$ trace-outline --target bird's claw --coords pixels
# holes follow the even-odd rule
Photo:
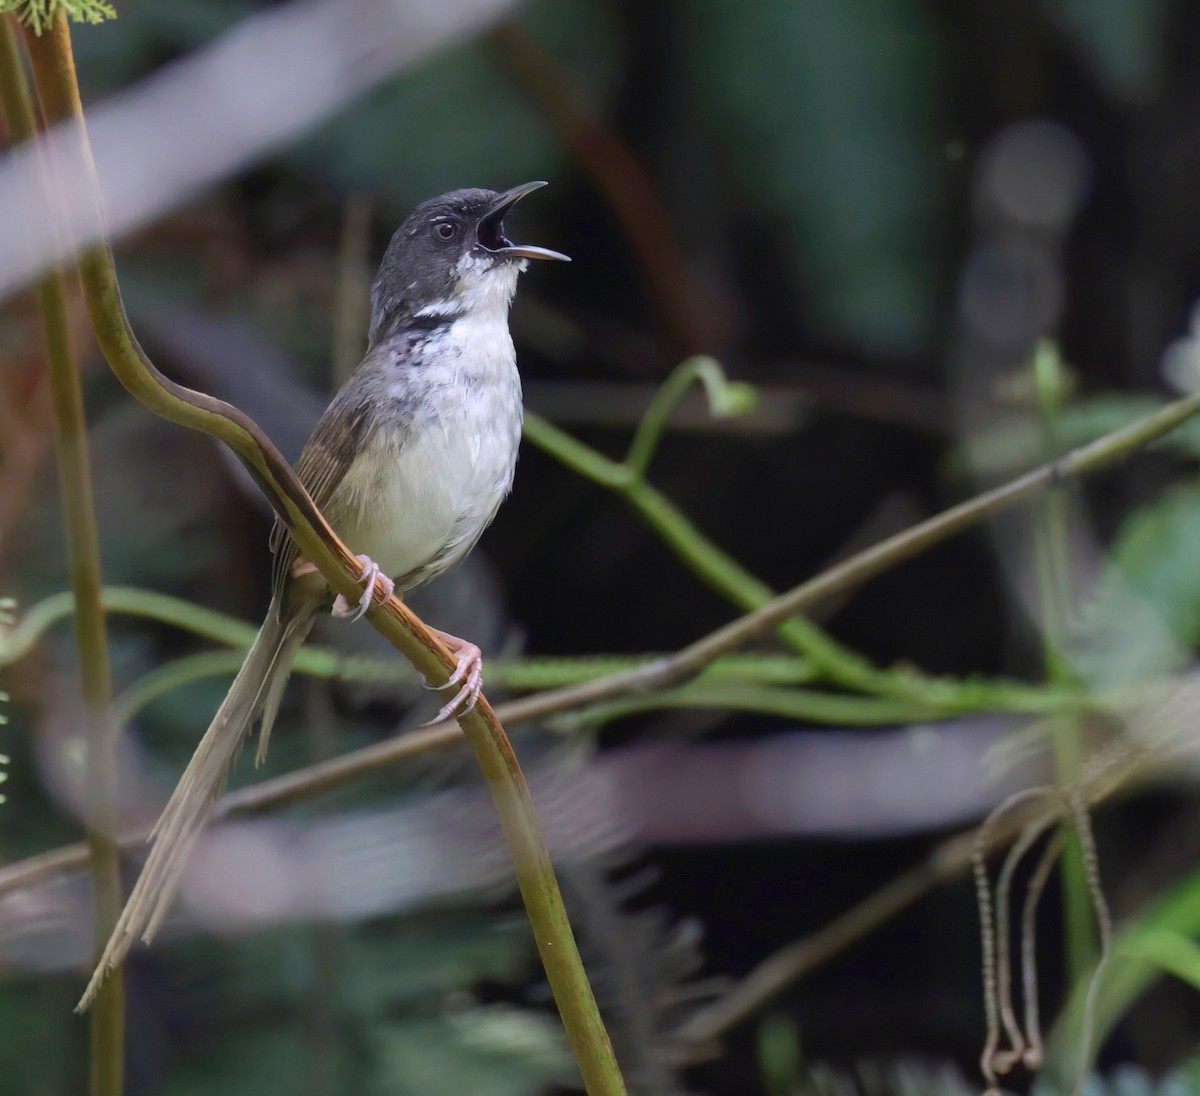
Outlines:
[[[361,578],[365,583],[365,588],[357,604],[352,607],[341,593],[336,597],[332,610],[332,616],[351,622],[359,620],[371,607],[377,588],[380,594],[380,600],[385,601],[392,596],[395,584],[368,555],[358,555],[357,558],[362,566]]]
[[[423,687],[434,689],[443,689],[462,684],[454,697],[441,708],[437,714],[427,725],[439,723],[451,717],[462,718],[471,712],[476,706],[483,687],[482,656],[480,649],[475,645],[444,634],[440,635],[455,657],[456,669],[442,686],[432,686],[422,677]]]

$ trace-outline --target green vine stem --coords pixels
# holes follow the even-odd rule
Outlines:
[[[249,648],[255,636],[254,626],[242,620],[170,595],[134,587],[106,586],[100,592],[105,613],[130,615],[167,624],[240,652]],[[550,689],[592,680],[655,662],[659,655],[623,656],[599,654],[575,657],[551,656],[489,660],[489,680],[508,688],[520,690]],[[295,671],[315,677],[374,683],[417,681],[411,669],[391,659],[367,655],[344,655],[330,648],[307,643],[296,658]],[[49,630],[72,615],[75,606],[70,593],[58,593],[33,604],[19,619],[0,620],[0,666],[15,664],[28,655]],[[706,678],[774,685],[812,684],[816,677],[814,667],[794,657],[733,652],[718,659],[704,671]],[[240,667],[240,654],[235,661],[212,661],[209,671],[181,678],[181,682],[223,674],[226,666]]]
[[[93,929],[96,949],[102,948],[120,913],[122,897],[118,849],[115,842],[117,726],[112,714],[112,688],[104,611],[101,603],[102,571],[88,451],[87,431],[80,378],[70,343],[66,289],[62,275],[53,270],[42,277],[36,288],[54,408],[56,453],[61,509],[75,612],[74,619],[85,715],[85,825],[93,885]],[[92,1096],[121,1096],[124,1086],[125,995],[122,978],[111,979],[98,998],[89,1023],[89,1083]],[[20,51],[12,17],[0,17],[0,99],[13,141],[24,143],[37,139],[34,105],[22,72]],[[43,158],[42,184],[49,193],[59,182]]]
[[[756,398],[754,388],[746,383],[731,382],[716,359],[706,355],[696,355],[680,363],[660,386],[642,417],[623,463],[639,478],[645,478],[671,415],[692,384],[699,382],[703,385],[711,416],[717,418],[735,417],[753,411]]]
[[[751,700],[749,709],[805,719],[821,710],[842,714],[833,722],[846,723],[852,710],[872,713],[869,722],[878,724],[890,710],[897,719],[942,717],[986,710],[1035,715],[1072,713],[1102,705],[1113,698],[1091,697],[1075,688],[1029,685],[1004,679],[972,678],[947,680],[936,704],[908,698],[845,697],[831,692],[828,708],[823,698],[759,697],[750,686],[811,686],[820,677],[811,662],[789,656],[728,652],[699,671],[706,688],[690,692],[650,692],[603,707],[578,722],[589,725],[622,713],[693,704],[706,707],[741,707],[741,700]],[[242,652],[255,638],[252,624],[170,595],[136,588],[112,586],[101,591],[106,612],[132,615],[174,626]],[[658,665],[665,655],[537,657],[489,662],[489,681],[516,690],[553,690]],[[233,673],[241,661],[231,652],[208,652],[189,656],[151,671],[127,690],[117,705],[122,723],[149,702],[191,681]],[[347,681],[389,683],[416,680],[410,669],[391,660],[367,655],[345,656],[334,650],[310,644],[301,649],[294,666],[298,673]],[[69,594],[54,594],[31,606],[14,626],[0,628],[0,666],[16,663],[30,652],[45,633],[74,610]],[[521,719],[521,706],[502,708]]]
[[[1040,498],[1034,520],[1034,554],[1038,601],[1041,614],[1043,654],[1048,682],[1052,685],[1070,685],[1077,680],[1064,645],[1071,611],[1069,499],[1065,487],[1057,487]],[[1065,955],[1066,974],[1071,983],[1087,978],[1096,961],[1096,940],[1093,925],[1093,902],[1089,892],[1084,857],[1078,835],[1064,823],[1065,845],[1059,862],[1064,903]],[[1046,338],[1036,346],[1031,364],[1045,459],[1052,459],[1062,452],[1061,418],[1071,386],[1068,372],[1056,343]],[[1054,721],[1050,729],[1053,745],[1056,786],[1065,789],[1076,786],[1082,761],[1080,720],[1067,714]]]
[[[526,413],[524,438],[559,460],[565,467],[619,494],[674,553],[700,580],[743,611],[756,609],[769,602],[776,593],[705,536],[669,499],[626,463],[613,461],[535,414]],[[879,680],[880,672],[855,652],[843,647],[812,622],[798,617],[781,621],[776,629],[783,642],[818,666],[829,680],[845,687],[866,689]],[[643,459],[652,457],[652,446]]]
[[[276,448],[249,417],[229,405],[169,381],[146,357],[127,322],[109,246],[104,241],[79,255],[79,267],[91,319],[104,356],[121,382],[145,406],[175,423],[210,434],[225,442],[240,458],[293,535],[304,557],[315,565],[334,591],[355,599],[361,592],[359,563],[334,534]],[[459,721],[482,770],[498,814],[542,961],[589,1096],[618,1096],[626,1091],[566,914],[549,854],[524,777],[506,734],[486,698],[481,697],[474,711]],[[63,144],[75,173],[91,181],[99,220],[98,188],[79,95],[68,23],[60,12],[46,35],[25,38],[46,119],[62,125],[69,139]],[[367,617],[421,672],[434,681],[445,681],[454,662],[442,644],[401,602],[394,598],[373,607]]]

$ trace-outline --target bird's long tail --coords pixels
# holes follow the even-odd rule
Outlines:
[[[227,695],[191,759],[152,832],[153,847],[76,1010],[82,1011],[91,1004],[107,974],[122,962],[138,936],[148,943],[160,926],[175,896],[191,851],[206,822],[213,803],[223,789],[228,771],[257,715],[263,714],[258,761],[264,758],[271,727],[295,656],[311,628],[316,610],[311,602],[298,601],[285,619],[279,619],[274,602]]]

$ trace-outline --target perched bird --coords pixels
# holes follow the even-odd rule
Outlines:
[[[271,605],[255,642],[152,832],[153,848],[80,1003],[88,1006],[109,970],[121,962],[138,935],[149,942],[168,911],[190,854],[243,740],[257,718],[262,718],[257,760],[262,761],[293,660],[321,610],[331,605],[334,615],[357,620],[376,598],[411,590],[454,565],[472,549],[512,486],[522,425],[522,392],[507,318],[518,277],[530,259],[568,260],[566,255],[540,247],[513,244],[504,233],[504,217],[514,204],[544,183],[532,182],[501,193],[483,189],[456,190],[418,205],[393,236],[374,282],[367,354],[320,419],[296,466],[297,475],[341,539],[359,554],[365,587],[357,606],[336,598],[314,566],[301,558],[286,528],[277,520],[269,542],[274,558]],[[449,684],[462,686],[438,718],[474,705],[482,685],[482,659],[475,644],[438,632],[457,662]]]

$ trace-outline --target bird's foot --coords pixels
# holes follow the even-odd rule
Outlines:
[[[369,556],[359,554],[357,558],[362,566],[361,578],[365,583],[365,588],[356,606],[351,606],[345,597],[339,594],[334,601],[332,612],[334,617],[352,622],[361,618],[370,608],[377,590],[381,601],[385,601],[392,596],[395,584]]]
[[[431,689],[442,689],[460,684],[458,692],[437,714],[427,725],[436,724],[452,716],[460,718],[470,713],[476,705],[483,686],[482,655],[480,647],[452,635],[434,629],[435,633],[450,651],[455,660],[456,668],[447,681],[441,686],[430,685],[423,675],[421,680],[424,687]]]

